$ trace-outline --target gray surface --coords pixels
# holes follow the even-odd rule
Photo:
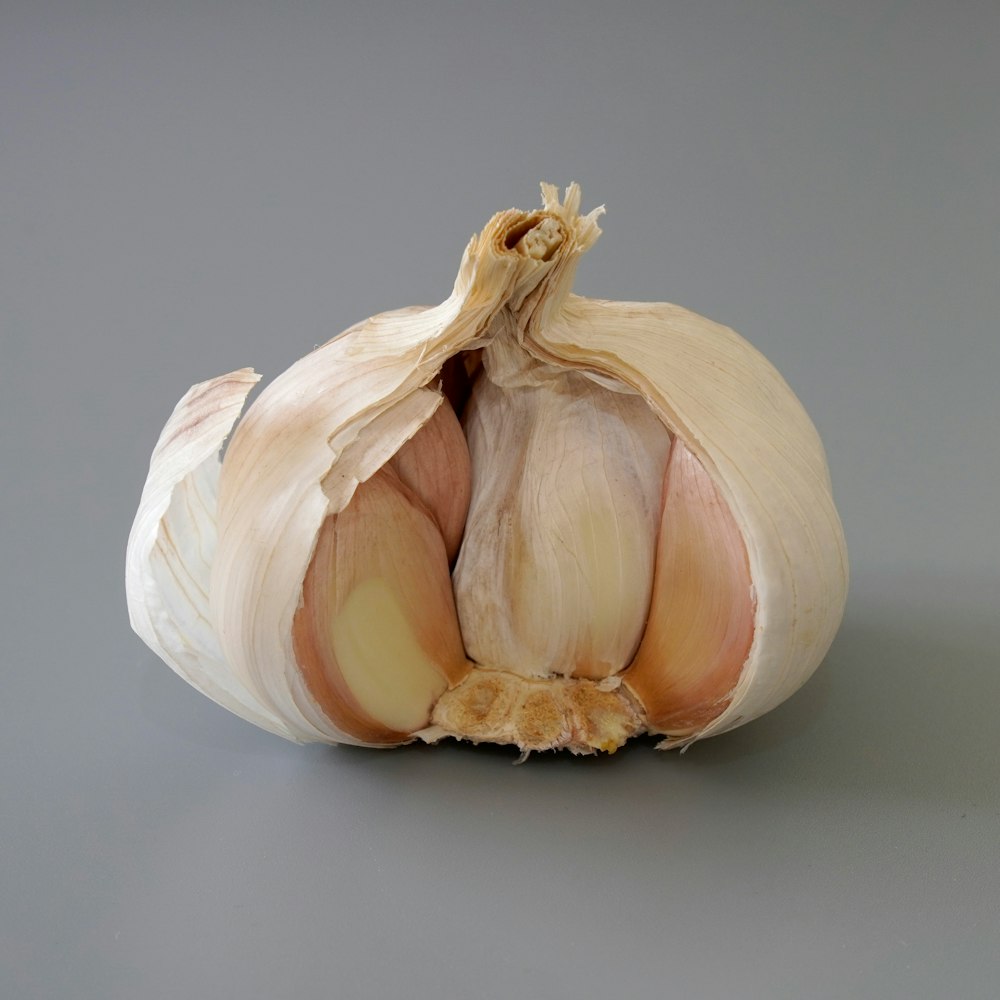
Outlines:
[[[311,4],[31,3],[0,6],[0,280],[2,284],[2,672],[0,676],[0,995],[6,998],[521,997],[986,998],[1000,990],[1000,675],[998,487],[1000,20],[996,3],[564,3]],[[248,364],[271,376],[348,323],[382,309],[444,297],[466,239],[499,207],[535,205],[537,181],[582,182],[585,204],[608,203],[605,233],[579,274],[584,295],[676,301],[741,330],[785,372],[824,434],[854,563],[847,620],[823,669],[801,693],[766,719],[677,756],[639,745],[610,759],[536,758],[517,768],[510,752],[445,747],[384,753],[287,745],[220,711],[164,669],[128,630],[122,587],[123,548],[154,439],[174,402],[192,382]]]

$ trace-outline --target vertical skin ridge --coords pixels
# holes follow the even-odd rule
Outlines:
[[[749,652],[754,632],[754,608],[747,551],[734,517],[704,467],[679,438],[674,438],[665,479],[663,512],[649,620],[635,659],[623,676],[624,683],[645,707],[650,730],[677,736],[688,735],[712,721],[728,706]]]

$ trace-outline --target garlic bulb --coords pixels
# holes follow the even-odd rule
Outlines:
[[[731,729],[777,706],[806,680],[826,653],[842,616],[847,586],[846,552],[821,443],[803,408],[773,367],[735,333],[674,305],[591,300],[571,293],[575,267],[597,238],[600,209],[581,216],[579,189],[543,186],[543,210],[499,212],[466,249],[452,294],[439,306],[392,311],[364,321],[300,360],[262,392],[236,425],[257,375],[246,369],[197,385],[178,403],[155,450],[127,550],[127,597],[134,630],[179,674],[225,708],[286,738],[380,746],[452,737],[582,753],[615,749],[637,733],[662,734],[671,747]]]

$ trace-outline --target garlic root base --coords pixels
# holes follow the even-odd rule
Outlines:
[[[635,701],[616,677],[597,682],[586,679],[560,678],[527,678],[504,671],[480,669],[472,672],[457,686],[445,692],[436,703],[431,717],[432,727],[417,735],[431,743],[447,735],[464,740],[516,745],[523,751],[566,749],[576,754],[592,754],[598,751],[613,753],[632,737],[647,732],[646,721]]]

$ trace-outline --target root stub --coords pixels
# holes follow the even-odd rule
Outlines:
[[[479,669],[472,672],[458,685],[441,696],[433,710],[432,725],[444,735],[474,741],[516,745],[524,751],[567,749],[580,755],[599,751],[614,752],[630,738],[646,731],[645,721],[627,693],[612,680],[600,682],[581,679],[528,679],[506,672]]]

